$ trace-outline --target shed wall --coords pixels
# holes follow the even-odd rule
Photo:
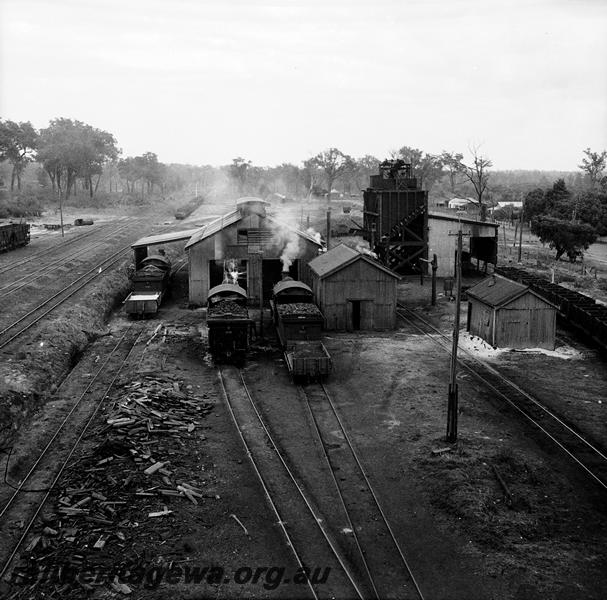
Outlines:
[[[518,298],[504,307],[498,309],[488,306],[477,300],[470,298],[469,305],[468,329],[472,335],[477,335],[495,347],[521,348],[542,348],[553,350],[555,346],[556,326],[556,309],[545,302],[540,298],[529,292]]]
[[[438,262],[437,277],[453,277],[455,273],[455,257],[457,245],[457,236],[452,234],[457,233],[459,226],[457,219],[449,220],[434,218],[429,214],[428,221],[429,232],[428,236],[429,258],[436,253]],[[486,237],[495,239],[495,233],[496,229],[494,226],[478,224],[462,223],[462,231],[471,233],[476,237]],[[463,235],[463,251],[470,252],[470,236]]]
[[[231,258],[247,260],[247,289],[250,295],[249,301],[253,304],[258,300],[259,281],[261,276],[260,260],[261,256],[256,253],[251,253],[251,245],[246,243],[239,243],[238,236],[238,229],[264,229],[269,232],[274,230],[270,228],[264,227],[265,219],[255,214],[251,214],[244,217],[238,222],[227,226],[213,235],[195,244],[189,248],[189,303],[195,305],[206,305],[208,291],[210,286],[209,261]],[[258,251],[263,250],[263,259],[280,259],[288,239],[273,238],[272,243],[265,243],[259,246]],[[316,257],[319,247],[293,232],[291,236],[299,238],[299,251],[297,258],[306,263]]]
[[[393,329],[396,325],[396,279],[380,269],[374,267],[363,260],[358,260],[321,280],[318,276],[312,274],[312,288],[325,317],[327,330],[353,330],[352,314],[353,309],[352,301],[360,301],[360,329],[377,330]]]

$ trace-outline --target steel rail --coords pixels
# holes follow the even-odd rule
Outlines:
[[[97,414],[103,402],[109,393],[136,345],[143,331],[142,327],[126,356],[121,362],[108,386],[92,412],[59,469],[41,501],[38,505],[33,515],[25,527],[23,532],[12,552],[0,570],[0,581],[4,577],[23,542],[26,538],[34,523],[43,507],[67,466],[69,461]]]
[[[341,487],[338,482],[333,468],[333,464],[330,458],[325,444],[321,434],[317,418],[312,409],[310,401],[302,385],[298,387],[303,392],[308,410],[314,424],[316,434],[323,452],[324,457],[329,469],[330,474],[336,490],[349,527],[352,531],[357,549],[374,592],[376,599],[380,600],[380,595],[375,580],[372,575],[367,561],[362,549],[359,538],[352,520],[343,495]]]
[[[425,600],[420,587],[414,575],[411,567],[395,535],[384,511],[382,508],[378,498],[366,472],[350,438],[333,402],[324,384],[319,383],[328,401],[330,407],[338,423],[350,450],[365,481],[366,486],[371,494],[386,527],[404,565],[414,585],[420,600]]]
[[[0,331],[0,336],[14,328],[23,321],[34,314],[53,300],[62,294],[88,276],[92,274],[92,277],[86,280],[29,324],[0,344],[0,349],[7,345],[37,323],[44,317],[67,300],[106,270],[120,260],[121,255],[125,253],[130,248],[129,244],[102,261],[53,295],[5,328]]]
[[[291,550],[295,557],[296,561],[300,568],[304,568],[303,562],[285,526],[285,522],[280,514],[267,486],[266,482],[261,473],[250,449],[239,426],[226,389],[221,369],[218,369],[219,378],[228,410],[235,426],[248,457],[270,505],[282,530],[287,542],[287,545]],[[309,580],[306,580],[315,600],[320,600],[314,588]]]
[[[602,487],[607,491],[607,484],[590,469],[558,440],[555,436],[545,429],[542,425],[515,402],[484,377],[459,358],[458,361],[464,368],[485,385],[490,388],[521,414],[550,439]],[[607,462],[607,458],[602,452],[536,399],[485,362],[476,357],[467,351],[462,349],[466,356],[485,368],[493,375],[531,402],[585,446],[602,460]],[[451,356],[451,349],[429,334],[399,311],[405,310],[445,339],[450,339],[446,335],[424,319],[406,307],[399,305],[397,312],[401,318],[407,321],[423,334],[436,342],[446,352]]]
[[[88,237],[104,232],[105,228],[115,224],[113,223],[107,223],[109,224],[102,225],[97,229],[85,232],[79,235],[63,241],[54,247],[40,251],[21,260],[9,262],[7,265],[0,267],[0,275],[30,262],[42,256],[48,255],[49,251],[60,250],[71,244]]]
[[[0,299],[8,296],[24,287],[26,287],[37,279],[55,271],[61,268],[65,263],[61,261],[69,261],[88,253],[106,243],[108,239],[102,239],[71,254],[60,256],[54,261],[33,272],[22,277],[0,288],[0,292],[8,291],[0,294]],[[119,229],[121,230],[127,227],[126,224]],[[115,230],[112,235],[118,233],[119,230]],[[20,283],[22,285],[15,285]]]
[[[82,401],[89,390],[97,380],[107,365],[134,325],[130,325],[115,345],[86,387],[59,425],[59,426],[25,476],[20,480],[19,484],[0,512],[0,518],[5,514],[15,499],[23,489],[26,483],[34,472],[67,423]],[[66,378],[61,385],[65,384]]]
[[[276,455],[298,492],[304,502],[314,521],[341,567],[360,599],[364,600],[364,596],[330,537],[321,524],[322,520],[318,517],[293,473],[287,464],[271,434],[250,394],[249,390],[241,370],[238,370],[242,385],[250,404],[253,409],[262,428]],[[233,419],[245,446],[249,458],[254,461],[250,448],[244,439],[241,429],[236,419],[234,414]],[[226,389],[221,375],[221,381],[225,396],[229,406],[231,414],[233,414],[233,410],[230,404]]]

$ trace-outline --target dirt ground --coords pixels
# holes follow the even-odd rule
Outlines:
[[[187,309],[186,278],[182,272],[173,295],[156,318],[141,322],[142,338],[47,503],[32,534],[27,538],[12,581],[3,581],[0,596],[20,598],[264,598],[311,597],[306,587],[292,581],[296,567],[238,438],[222,398],[215,368],[206,351],[204,309]],[[553,446],[521,422],[520,418],[465,373],[460,373],[459,440],[451,451],[435,454],[444,444],[449,357],[431,340],[402,323],[396,332],[327,333],[324,342],[334,361],[334,371],[327,385],[427,599],[603,598],[607,581],[605,552],[607,518],[604,495]],[[607,372],[599,354],[567,331],[558,331],[559,345],[555,354],[516,352],[491,353],[474,338],[462,341],[585,432],[603,449],[607,448],[606,418]],[[280,445],[312,491],[318,492],[322,464],[315,465],[312,450],[317,443],[268,329],[267,337],[246,362],[245,374]],[[147,450],[136,435],[128,435],[107,423],[138,410],[137,398],[152,402],[168,430]],[[427,306],[431,288],[415,279],[399,283],[399,298],[449,333],[455,306],[440,294],[435,309]],[[74,370],[84,378],[99,355],[107,352],[108,338],[92,343]],[[26,427],[15,444],[22,454],[39,453],[40,437],[33,448]],[[114,340],[130,325],[119,311],[107,327]],[[187,485],[196,495],[164,495],[160,490]],[[515,502],[509,506],[496,476],[496,468],[507,484]],[[51,416],[52,404],[41,409],[31,427]],[[10,527],[18,531],[26,514],[14,517]],[[160,471],[146,476],[144,468],[162,463]],[[19,467],[8,474],[18,480]]]

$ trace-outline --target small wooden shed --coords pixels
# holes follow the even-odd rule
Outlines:
[[[468,308],[467,328],[470,333],[482,338],[494,347],[523,348],[541,348],[553,350],[555,346],[557,308],[525,285],[494,275],[467,290]]]
[[[325,328],[329,330],[383,330],[396,328],[396,309],[397,293],[396,286],[399,276],[369,256],[342,244],[309,262],[306,272],[308,282],[325,317]]]

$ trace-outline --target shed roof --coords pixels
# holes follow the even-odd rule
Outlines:
[[[218,233],[230,225],[238,222],[245,216],[240,208],[238,208],[222,216],[209,223],[198,230],[191,237],[185,247],[186,249]],[[268,216],[263,217],[271,224],[281,228],[290,230],[307,241],[321,247],[321,243],[314,237],[306,232],[301,231],[288,224]],[[247,204],[251,200],[243,200],[242,203]]]
[[[148,236],[138,240],[131,245],[132,248],[143,247],[147,246],[179,241],[188,240],[197,232],[199,231],[199,228],[172,232],[156,235]]]
[[[505,306],[526,293],[531,293],[549,305],[554,306],[544,298],[535,292],[529,286],[498,276],[492,275],[466,291],[468,296],[478,300],[491,307],[498,308]]]
[[[362,260],[374,267],[383,271],[397,279],[401,279],[398,275],[369,256],[349,247],[345,244],[341,244],[321,255],[315,258],[309,263],[309,267],[322,279],[358,260]]]
[[[460,218],[459,216],[429,211],[428,215],[429,219],[448,220],[446,221],[459,222],[474,225],[490,227],[497,228],[501,227],[499,223],[488,222],[467,218]]]

